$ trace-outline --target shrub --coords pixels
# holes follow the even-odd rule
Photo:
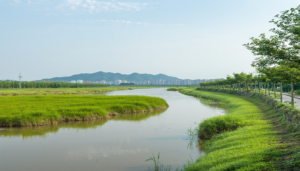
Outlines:
[[[222,115],[224,116],[217,116],[205,120],[199,124],[198,134],[200,138],[204,139],[208,139],[214,135],[224,132],[229,131],[236,130],[237,128],[245,126],[245,122],[244,122],[242,117],[240,116]]]

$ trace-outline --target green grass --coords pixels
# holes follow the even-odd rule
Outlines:
[[[277,165],[274,163],[280,162],[285,144],[280,142],[281,137],[279,136],[277,131],[274,131],[274,127],[270,122],[270,120],[265,119],[264,111],[269,109],[267,106],[258,107],[261,102],[253,98],[233,95],[216,92],[211,92],[188,89],[180,91],[183,94],[225,102],[228,113],[227,115],[210,118],[199,124],[200,133],[205,130],[210,140],[205,143],[206,155],[200,158],[195,162],[188,165],[185,169],[189,171],[210,170],[276,170]]]
[[[0,97],[0,126],[26,126],[39,125],[52,124],[58,121],[81,120],[90,120],[108,117],[108,113],[129,114],[143,112],[166,108],[168,105],[165,100],[157,97],[137,96],[107,96],[103,95],[99,96],[84,96],[62,95],[51,95],[47,96],[18,96]]]
[[[171,87],[166,90],[168,91],[178,91],[183,90],[189,88],[187,87]]]
[[[143,88],[155,88],[150,86],[148,87],[143,87],[117,86],[113,86],[115,87],[111,87],[91,88],[58,88],[38,89],[0,89],[0,96],[10,96],[29,95],[60,95],[79,94],[88,94],[105,92],[123,90],[130,90]]]

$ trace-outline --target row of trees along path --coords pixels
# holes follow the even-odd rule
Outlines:
[[[277,76],[281,75],[285,76],[289,74],[288,73],[285,75],[285,71],[279,69],[275,67],[270,67],[263,70],[257,75],[253,75],[252,73],[248,74],[244,73],[245,72],[239,73],[233,73],[233,76],[229,76],[225,79],[208,82],[200,83],[200,87],[205,88],[227,89],[234,91],[245,91],[249,92],[250,91],[260,93],[271,96],[272,94],[275,98],[279,98],[277,96],[278,91],[280,93],[279,97],[281,102],[286,101],[288,98],[292,100],[290,102],[293,107],[296,100],[298,105],[300,102],[300,97],[294,98],[294,92],[293,88],[295,83],[290,83],[288,79],[285,80]],[[290,86],[291,94],[283,93],[283,85],[287,86]],[[278,71],[278,75],[274,76],[274,75]],[[300,83],[296,85],[300,87]],[[276,72],[273,72],[274,69]]]
[[[257,38],[250,38],[251,42],[243,45],[256,56],[257,56],[251,65],[257,69],[257,75],[248,74],[242,73],[238,74],[234,73],[234,77],[227,76],[227,79],[215,82],[210,84],[206,83],[200,84],[203,86],[215,86],[228,85],[235,86],[239,91],[242,83],[244,89],[249,90],[248,88],[249,84],[254,86],[254,91],[258,90],[260,92],[262,87],[264,87],[266,91],[271,89],[276,90],[276,87],[279,83],[282,97],[282,84],[290,83],[291,103],[294,108],[294,83],[300,83],[300,5],[296,8],[292,8],[289,10],[284,11],[274,17],[270,22],[274,24],[275,28],[270,29],[272,34],[269,38],[263,33]],[[275,90],[273,95],[276,96]]]
[[[257,38],[252,37],[250,43],[244,44],[245,47],[258,57],[252,62],[252,66],[256,68],[259,73],[265,75],[273,82],[291,82],[291,92],[292,106],[294,106],[294,88],[293,86],[295,82],[300,82],[300,36],[300,5],[296,8],[292,8],[289,10],[284,11],[280,14],[278,14],[269,22],[275,24],[276,27],[269,30],[274,34],[267,38],[265,34],[262,34]]]

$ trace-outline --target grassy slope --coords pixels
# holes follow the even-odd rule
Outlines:
[[[0,126],[21,126],[41,124],[54,121],[67,120],[84,120],[105,117],[110,113],[133,113],[147,111],[160,108],[165,108],[168,106],[165,100],[156,97],[138,96],[78,96],[66,95],[54,96],[48,95],[50,96],[18,96],[0,97]]]
[[[188,166],[185,170],[261,170],[276,170],[274,163],[281,159],[282,152],[282,148],[286,148],[280,142],[280,137],[274,129],[274,127],[269,121],[264,119],[263,109],[254,104],[259,102],[254,99],[221,93],[192,90],[182,90],[181,93],[188,95],[196,96],[225,102],[229,110],[228,115],[230,115],[242,119],[246,124],[246,126],[237,128],[236,130],[230,131],[215,135],[206,144],[206,150],[207,154],[203,157],[201,157],[194,163]],[[216,117],[208,119],[213,123]],[[218,117],[227,117],[225,115]]]
[[[143,88],[154,88],[152,87],[123,87],[119,86],[121,87],[112,87],[92,88],[60,88],[36,89],[0,89],[0,96],[9,96],[28,95],[59,95],[78,94],[86,94],[97,93],[113,91],[124,90],[129,90]]]

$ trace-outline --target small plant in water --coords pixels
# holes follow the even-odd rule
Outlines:
[[[159,163],[160,153],[158,153],[157,158],[152,154],[152,157],[151,157],[145,161],[151,161],[151,159],[154,163],[154,169],[151,169],[149,166],[149,170],[154,171],[171,171],[171,167],[170,165],[166,167],[164,167],[164,165]],[[177,167],[176,171],[179,171]]]
[[[193,142],[196,140],[197,140],[196,136],[198,132],[198,128],[192,129],[193,128],[189,128],[187,131],[187,135],[188,135],[190,141],[187,147],[188,149],[193,150],[194,148]],[[195,124],[197,124],[196,122]]]
[[[190,140],[194,140],[195,136],[196,138],[197,130],[196,129],[192,130],[192,128],[189,128],[187,131],[187,135],[189,136]]]

